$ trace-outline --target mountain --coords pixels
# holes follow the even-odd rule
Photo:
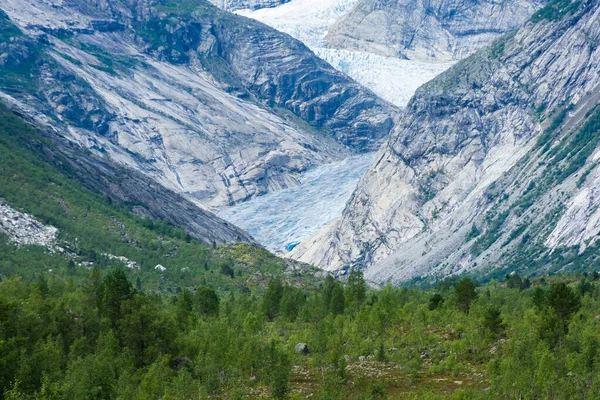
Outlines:
[[[245,9],[255,10],[258,9],[275,7],[279,5],[284,4],[291,0],[210,0],[213,4],[222,9],[229,11],[233,11]]]
[[[352,10],[337,22],[330,30],[325,39],[332,48],[363,51],[386,56],[444,62],[465,58],[476,50],[489,44],[500,36],[518,28],[537,10],[548,0],[359,0]]]
[[[222,244],[240,241],[253,242],[252,238],[242,230],[208,212],[136,171],[128,169],[93,155],[58,134],[49,124],[49,120],[35,120],[28,117],[27,109],[22,109],[9,104],[12,110],[0,102],[0,131],[3,157],[2,174],[5,179],[20,182],[20,190],[25,190],[29,192],[28,198],[43,208],[46,203],[43,199],[57,196],[47,193],[38,186],[30,187],[25,182],[48,179],[47,184],[56,181],[52,176],[67,176],[79,190],[85,190],[103,195],[113,203],[125,206],[134,214],[156,220],[161,220],[183,229],[192,237],[206,243]],[[12,190],[10,182],[4,182],[0,195],[8,204],[22,208],[30,208],[32,204],[19,204],[23,199],[16,190]],[[30,164],[32,159],[44,165],[38,170],[40,177],[33,177],[35,169]],[[18,170],[21,177],[13,176],[11,169]],[[52,215],[50,206],[46,215]],[[86,197],[81,194],[81,202]]]
[[[492,46],[474,54],[419,89],[409,104],[405,115],[358,185],[340,219],[294,250],[293,256],[331,270],[354,266],[365,267],[367,277],[375,281],[405,281],[415,278],[432,280],[459,273],[471,272],[491,276],[513,271],[536,273],[573,269],[596,262],[600,233],[597,189],[600,178],[597,148],[600,135],[600,5],[595,1],[555,0],[535,14],[523,28],[496,41]]]
[[[193,290],[202,285],[213,287],[223,293],[247,293],[251,290],[260,292],[274,276],[294,282],[299,287],[316,286],[318,272],[315,268],[296,262],[278,258],[259,246],[244,232],[198,207],[143,175],[98,158],[61,137],[44,120],[33,120],[16,107],[0,105],[0,281],[33,281],[47,277],[49,282],[64,278],[74,282],[89,282],[91,277],[117,267],[149,295],[161,293],[170,296],[183,288]],[[85,293],[95,293],[88,286]],[[11,291],[0,290],[2,296]]]
[[[143,173],[170,189],[191,196],[202,204],[212,206],[236,203],[268,192],[297,184],[299,174],[311,167],[357,152],[376,149],[393,127],[398,110],[318,58],[301,43],[257,22],[222,11],[203,0],[184,2],[165,0],[106,1],[76,1],[0,0],[3,41],[0,52],[0,90],[13,101],[28,105],[38,115],[47,116],[62,134],[95,153]]]
[[[346,14],[351,11],[357,0],[294,0],[273,8],[265,8],[257,10],[239,10],[235,12],[262,22],[303,42],[318,56],[371,90],[382,98],[399,107],[404,108],[418,87],[451,66],[452,62],[444,63],[436,63],[402,59],[395,57],[388,57],[364,51],[349,50],[328,45],[326,39],[327,34],[338,21],[343,19]]]

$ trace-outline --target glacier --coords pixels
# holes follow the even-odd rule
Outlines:
[[[245,230],[268,249],[279,254],[285,253],[336,218],[340,216],[358,181],[371,163],[375,153],[367,153],[349,157],[341,161],[314,167],[301,176],[300,183],[296,186],[267,194],[233,206],[218,208],[214,210],[217,215]]]
[[[329,48],[325,38],[330,28],[356,4],[357,0],[293,0],[278,7],[255,10],[237,10],[237,14],[258,20],[303,42],[318,56],[339,70],[363,85],[385,100],[399,107],[405,107],[417,88],[452,66],[453,62],[438,63],[413,60],[405,60],[394,57],[388,57],[366,52]]]
[[[400,107],[405,107],[418,88],[449,68],[454,63],[432,63],[415,60],[409,60],[383,56],[371,53],[350,50],[323,48],[314,49],[315,54],[329,63],[335,68],[344,73],[371,90],[385,100]]]
[[[373,159],[374,153],[349,157],[344,160],[315,167],[302,174],[298,185],[261,196],[233,206],[221,207],[214,210],[220,217],[244,229],[268,249],[280,254],[288,253],[297,245],[340,216],[359,180]],[[450,67],[454,63],[438,63],[399,59],[365,52],[330,48],[325,40],[328,30],[356,4],[357,0],[294,0],[276,7],[253,10],[236,10],[236,14],[255,19],[289,35],[303,42],[319,57],[366,87],[385,100],[402,108],[406,106],[418,87],[427,82]]]
[[[326,47],[326,43],[324,39],[327,34],[330,27],[334,25],[337,20],[353,7],[357,0],[294,0],[274,8],[267,8],[256,10],[247,9],[235,11],[236,14],[255,19],[280,31],[286,33],[295,38],[301,41],[314,51],[315,48],[322,48]]]

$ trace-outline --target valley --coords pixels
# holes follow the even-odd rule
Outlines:
[[[326,39],[329,30],[355,6],[356,0],[294,0],[275,7],[256,10],[237,10],[237,14],[256,19],[303,42],[317,55],[339,70],[370,89],[382,98],[400,107],[405,107],[417,88],[451,66],[452,62],[423,62],[390,56],[384,56],[370,52],[343,49],[329,46]]]
[[[217,209],[217,215],[248,232],[260,243],[275,253],[284,254],[290,251],[297,245],[340,216],[348,199],[356,187],[357,182],[373,160],[373,153],[350,157],[338,162],[318,166],[303,174],[298,185],[294,187],[273,192],[234,206]]]
[[[164,399],[387,400],[600,399],[600,4],[595,0],[75,0],[0,0],[0,400]]]

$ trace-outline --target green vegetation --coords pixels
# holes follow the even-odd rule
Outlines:
[[[531,18],[532,22],[537,23],[544,20],[556,21],[561,19],[568,14],[578,9],[581,3],[580,1],[568,0],[552,0],[544,7],[535,13]]]
[[[44,46],[41,41],[35,42],[24,36],[18,27],[13,24],[4,12],[0,9],[0,44],[1,50],[6,57],[3,64],[0,68],[0,88],[8,92],[23,91],[35,92],[36,84],[34,77],[37,63],[43,51]]]
[[[93,67],[97,69],[108,73],[112,75],[116,75],[118,71],[126,72],[139,65],[140,61],[131,56],[122,54],[111,54],[99,47],[78,41],[71,41],[74,46],[87,53],[94,56],[102,65],[89,64]],[[66,54],[61,54],[61,56],[68,58]]]
[[[497,59],[501,57],[504,53],[505,47],[508,42],[517,34],[517,30],[506,34],[491,44],[490,49],[490,57],[493,59]]]
[[[162,222],[136,217],[128,209],[80,186],[64,162],[45,156],[51,144],[5,108],[0,108],[0,196],[10,205],[60,229],[59,244],[68,251],[52,253],[37,246],[18,247],[0,239],[0,391],[6,399],[166,398],[299,398],[311,395],[318,399],[451,398],[532,398],[538,393],[552,393],[553,398],[597,397],[600,389],[594,377],[600,372],[596,343],[600,340],[596,311],[600,305],[598,275],[523,279],[514,275],[478,288],[472,279],[449,279],[430,289],[388,287],[378,291],[368,290],[360,270],[351,270],[344,284],[330,277],[320,281],[307,275],[285,273],[285,262],[255,246],[239,244],[218,248],[195,241],[182,231]],[[105,253],[135,260],[140,268],[129,270]],[[567,267],[578,252],[558,250],[554,252]],[[596,266],[579,260],[578,269]],[[166,267],[165,272],[154,269],[157,263]]]
[[[500,214],[494,218],[490,220],[488,215],[488,228],[486,232],[477,239],[471,248],[471,252],[475,255],[478,255],[489,248],[502,234],[501,228],[509,215],[509,211],[505,211]]]
[[[489,212],[486,221],[486,227],[471,247],[471,253],[477,256],[494,244],[504,233],[505,222],[512,214],[521,215],[533,205],[539,198],[580,170],[582,174],[576,182],[577,186],[582,186],[595,164],[581,171],[596,148],[600,138],[600,109],[596,107],[587,113],[585,123],[568,135],[563,135],[557,144],[557,134],[573,107],[569,105],[561,110],[552,121],[532,151],[538,151],[547,156],[545,162],[539,166],[544,168],[537,178],[529,183],[519,199],[509,208],[499,211],[499,203]],[[543,220],[533,225],[525,223],[516,227],[501,245],[505,247],[521,236],[521,241],[513,251],[512,259],[505,264],[508,270],[529,271],[555,271],[563,267],[575,272],[584,265],[596,263],[595,245],[581,254],[573,249],[561,249],[550,254],[542,244],[529,240],[532,236],[543,237],[542,232],[552,228],[556,223],[562,212],[561,205],[547,212]],[[467,240],[472,240],[477,232],[472,230],[467,236]],[[497,194],[492,195],[492,189],[488,196],[492,200]],[[506,272],[497,269],[494,274]]]
[[[581,129],[570,139],[569,143],[563,146],[559,146],[555,147],[552,162],[553,166],[564,159],[564,163],[559,167],[555,167],[554,175],[557,182],[560,183],[581,168],[595,149],[600,139],[600,109],[596,109],[595,111]]]
[[[390,398],[428,399],[547,398],[597,398],[600,393],[600,321],[595,317],[600,306],[599,274],[536,278],[525,288],[520,277],[511,274],[502,282],[492,282],[480,287],[468,279],[443,281],[435,289],[387,288],[369,292],[356,270],[352,286],[328,278],[319,289],[303,290],[273,278],[264,294],[220,294],[203,285],[194,292],[184,288],[180,293],[151,294],[134,288],[122,268],[87,270],[85,280],[55,273],[40,274],[29,280],[12,274],[0,281],[0,389],[6,399],[49,399],[126,398],[130,399],[251,398],[383,399]]]
[[[11,22],[9,18],[3,10],[0,10],[0,43],[8,42],[12,39],[23,36],[22,32]]]
[[[537,183],[532,182],[517,205],[520,212],[529,208],[534,202],[538,198],[550,188],[561,183],[570,176],[581,169],[595,149],[600,138],[600,109],[596,108],[590,112],[584,125],[573,134],[562,139],[560,143],[554,145],[556,131],[563,123],[568,113],[572,108],[572,104],[562,110],[554,119],[536,144],[536,150],[541,148],[542,153],[548,153],[547,166]],[[585,170],[577,184],[581,185],[591,170]]]
[[[469,232],[466,236],[465,239],[467,242],[479,236],[481,233],[480,231],[475,224],[473,224],[470,231]]]
[[[156,7],[158,10],[168,14],[181,15],[188,15],[192,13],[200,7],[200,1],[196,0],[159,0],[156,5]]]
[[[14,208],[33,215],[38,221],[59,228],[59,245],[72,254],[50,254],[35,246],[16,248],[0,236],[0,275],[18,274],[29,280],[48,269],[70,275],[77,281],[87,276],[86,262],[104,268],[118,266],[124,263],[107,255],[122,256],[136,262],[139,269],[129,270],[129,278],[134,281],[139,278],[145,290],[151,291],[178,290],[182,288],[206,285],[221,291],[244,292],[250,290],[262,290],[273,274],[281,275],[285,269],[285,262],[258,247],[241,243],[216,249],[194,240],[182,231],[162,221],[134,216],[128,209],[82,187],[67,168],[68,162],[46,159],[45,148],[52,148],[51,144],[4,107],[0,107],[0,197]],[[166,271],[154,270],[159,263]],[[305,277],[304,281],[311,285],[311,279]]]

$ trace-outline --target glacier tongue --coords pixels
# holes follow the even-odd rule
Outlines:
[[[323,48],[314,49],[315,54],[329,63],[335,68],[343,72],[368,88],[387,101],[400,107],[405,107],[416,90],[421,86],[449,68],[454,63],[431,63],[414,60],[405,60],[393,57],[388,57],[359,51]]]
[[[299,185],[294,187],[270,193],[231,207],[224,207],[216,210],[217,215],[244,229],[270,250],[277,252],[284,252],[291,249],[294,245],[307,238],[336,218],[340,216],[347,201],[355,188],[358,181],[372,161],[374,152],[350,157],[338,162],[318,166],[303,174]]]
[[[373,153],[348,158],[343,161],[317,167],[305,173],[298,186],[265,195],[231,207],[218,208],[216,212],[219,216],[246,230],[258,241],[272,251],[281,252],[289,251],[297,244],[340,216],[358,181],[373,159]],[[401,107],[406,106],[416,89],[450,67],[452,63],[431,63],[387,57],[370,53],[327,48],[325,37],[332,26],[356,4],[357,0],[293,0],[277,7],[254,10],[237,10],[237,14],[258,20],[303,42],[318,56],[340,71],[362,84],[387,101]]]
[[[430,63],[412,60],[403,60],[393,57],[387,57],[366,52],[335,49],[328,48],[325,37],[332,26],[356,4],[357,0],[294,0],[278,7],[255,10],[238,10],[237,14],[258,20],[303,42],[318,56],[366,87],[382,98],[400,107],[405,107],[416,89],[450,67],[453,63]]]

